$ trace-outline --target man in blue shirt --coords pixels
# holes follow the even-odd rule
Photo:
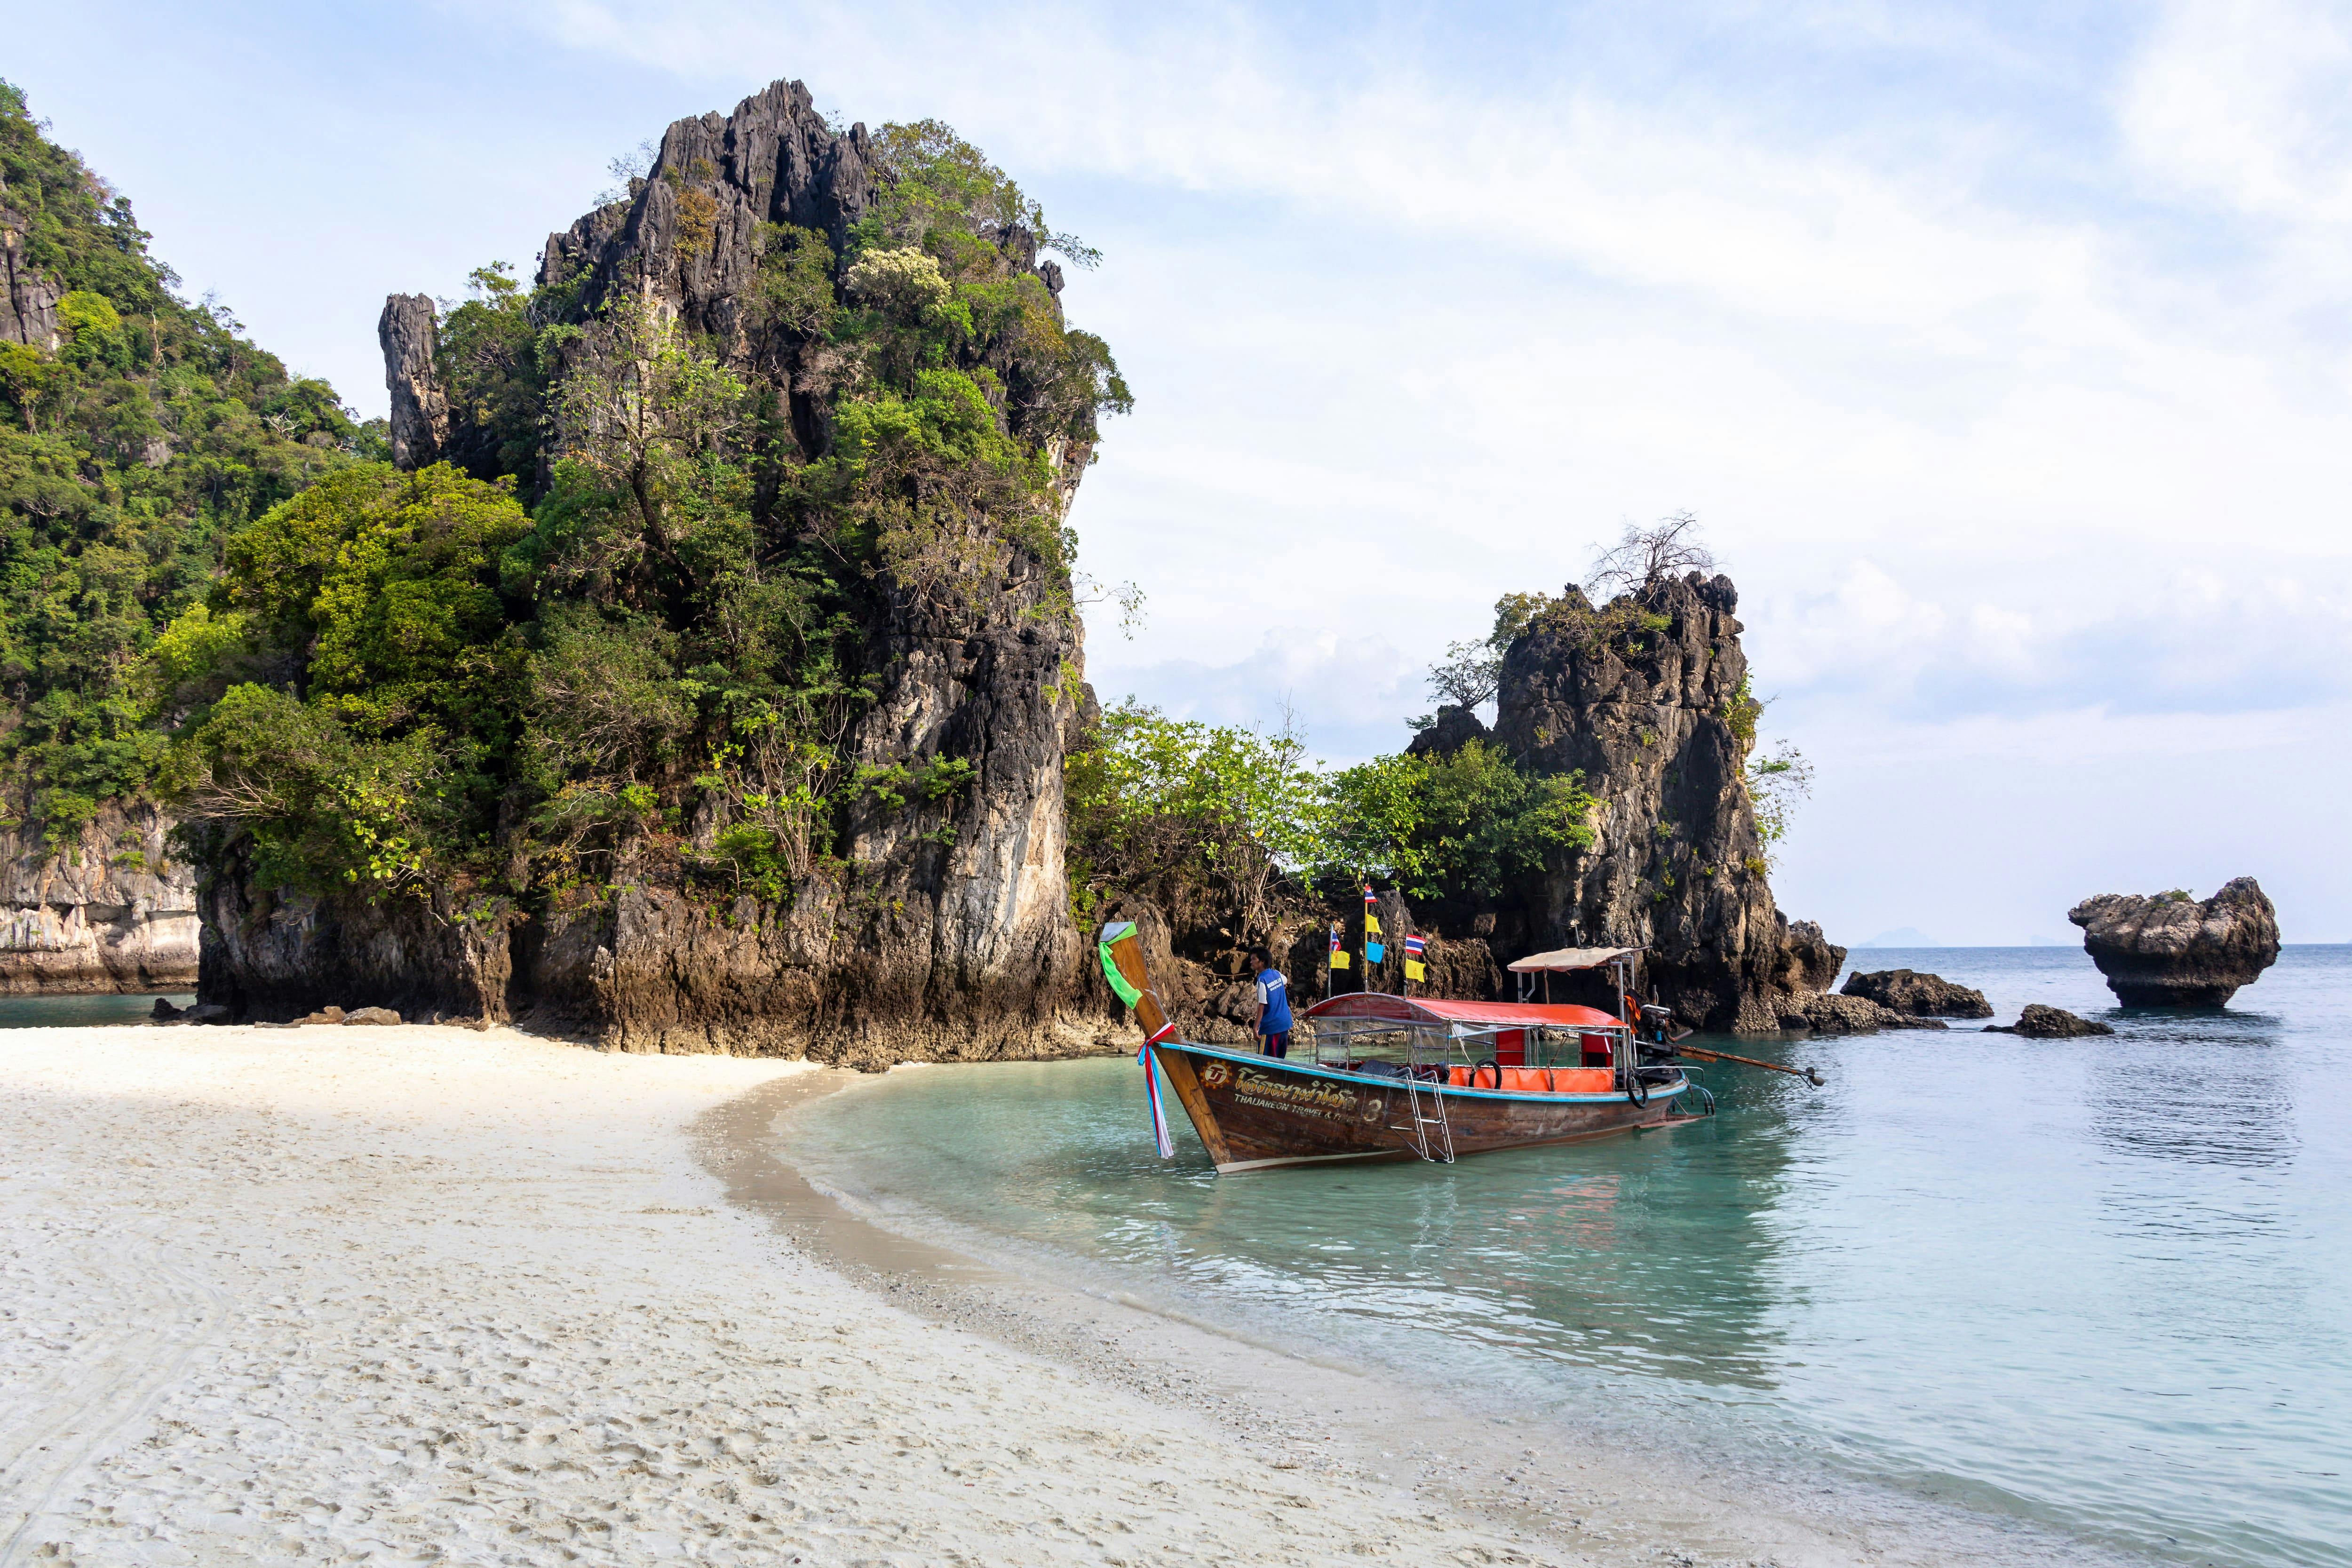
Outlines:
[[[1255,1026],[1262,1054],[1277,1058],[1286,1058],[1293,1022],[1286,994],[1286,983],[1281,972],[1272,967],[1269,954],[1265,948],[1254,948],[1248,956],[1256,972],[1257,1016]]]

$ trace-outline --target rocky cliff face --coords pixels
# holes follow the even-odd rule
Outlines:
[[[23,252],[28,226],[23,216],[6,205],[5,196],[0,196],[0,340],[53,352],[59,342],[56,310],[65,290],[28,264]]]
[[[2085,930],[2085,947],[2122,1004],[2128,1006],[2220,1006],[2276,961],[2281,940],[2274,909],[2253,878],[2238,878],[2200,903],[2182,894],[2104,895],[2084,900],[2069,912],[2069,921]]]
[[[449,446],[449,407],[435,365],[436,322],[435,305],[429,295],[418,294],[388,296],[378,323],[379,342],[385,361],[394,462],[402,468],[412,469],[440,460]]]
[[[1075,700],[1059,673],[1080,657],[1075,633],[1036,611],[1047,589],[1033,566],[1016,567],[1002,594],[971,617],[900,601],[876,637],[875,663],[890,673],[881,699],[856,727],[848,749],[865,765],[881,767],[953,755],[974,763],[970,787],[922,809],[860,808],[848,854],[858,868],[847,881],[814,881],[785,908],[745,899],[717,911],[650,878],[625,885],[609,905],[585,915],[551,918],[525,932],[517,1008],[532,1023],[593,1036],[628,1049],[805,1054],[846,1065],[1076,1054],[1109,1043],[1114,1018],[1087,1003],[1080,984],[1085,945],[1068,913],[1061,763],[1075,724]]]
[[[1710,1028],[1776,1029],[1786,1002],[1829,984],[1843,956],[1812,928],[1794,932],[1773,901],[1743,773],[1748,742],[1737,731],[1747,669],[1731,581],[1693,575],[1655,580],[1632,597],[1639,616],[1611,622],[1570,588],[1563,612],[1543,617],[1505,654],[1495,738],[1516,760],[1546,773],[1581,772],[1597,799],[1591,848],[1563,858],[1496,933],[1510,957],[1557,947],[1620,944],[1647,948],[1642,978],[1690,1021]]]
[[[184,991],[194,984],[198,965],[198,923],[194,872],[171,858],[166,840],[171,822],[152,808],[107,805],[83,831],[78,843],[61,853],[48,850],[37,828],[23,826],[0,831],[0,993]]]
[[[874,198],[871,148],[862,123],[836,135],[814,109],[808,90],[798,81],[779,81],[740,103],[730,116],[709,113],[670,125],[652,169],[629,200],[584,216],[563,234],[551,235],[542,255],[541,281],[553,282],[585,274],[583,305],[592,310],[622,292],[650,295],[676,305],[686,325],[722,344],[726,357],[740,362],[751,352],[750,301],[757,286],[759,225],[788,224],[822,232],[837,251]]]
[[[852,767],[919,769],[944,756],[971,764],[970,782],[935,800],[865,799],[849,813],[843,874],[807,879],[790,901],[712,903],[649,856],[623,867],[608,899],[468,923],[436,905],[293,897],[257,888],[235,866],[207,898],[205,995],[257,1016],[289,1016],[329,1002],[529,1022],[634,1050],[719,1050],[796,1055],[873,1067],[898,1060],[1065,1055],[1106,1044],[1120,1026],[1081,979],[1085,947],[1068,912],[1061,769],[1086,693],[1080,629],[1048,567],[1016,549],[978,593],[952,599],[879,580],[862,662],[877,692],[841,744]],[[573,318],[583,321],[624,292],[655,299],[733,366],[783,394],[804,458],[826,451],[827,346],[761,328],[755,307],[764,225],[790,224],[841,240],[874,198],[870,148],[862,125],[836,135],[797,82],[777,82],[734,110],[676,121],[629,200],[597,209],[547,242],[541,279],[577,289]],[[464,458],[478,438],[437,380],[431,302],[420,295],[392,297],[380,323],[399,463]],[[1037,263],[1034,237],[1011,228],[993,237],[1008,268],[1028,270],[1058,294],[1059,269]],[[1024,435],[1021,365],[992,359],[1013,435]],[[1087,454],[1057,442],[1047,447],[1067,506]]]
[[[198,903],[203,921],[199,999],[226,1006],[235,1019],[284,1021],[329,1006],[390,1006],[409,1021],[507,1021],[513,971],[509,922],[481,919],[445,893],[378,903],[268,888],[252,879],[240,845],[215,855],[215,870],[202,884]]]

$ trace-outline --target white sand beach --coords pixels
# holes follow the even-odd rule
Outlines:
[[[614,1056],[514,1035],[449,1028],[120,1028],[0,1033],[0,1196],[7,1238],[0,1289],[0,1562],[184,1563],[278,1562],[976,1563],[1556,1560],[1556,1555],[1365,1479],[1278,1470],[1206,1419],[974,1334],[922,1321],[797,1253],[762,1220],[730,1207],[695,1158],[688,1127],[714,1104],[802,1068],[757,1059]]]

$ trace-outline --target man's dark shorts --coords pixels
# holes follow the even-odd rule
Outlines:
[[[1261,1037],[1261,1054],[1276,1058],[1286,1058],[1291,1033],[1286,1030],[1282,1032]]]

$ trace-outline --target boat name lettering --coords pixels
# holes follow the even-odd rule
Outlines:
[[[1240,1102],[1268,1109],[1277,1109],[1320,1116],[1352,1113],[1357,1099],[1354,1091],[1318,1082],[1298,1082],[1272,1078],[1246,1066],[1239,1068],[1234,1094]]]

